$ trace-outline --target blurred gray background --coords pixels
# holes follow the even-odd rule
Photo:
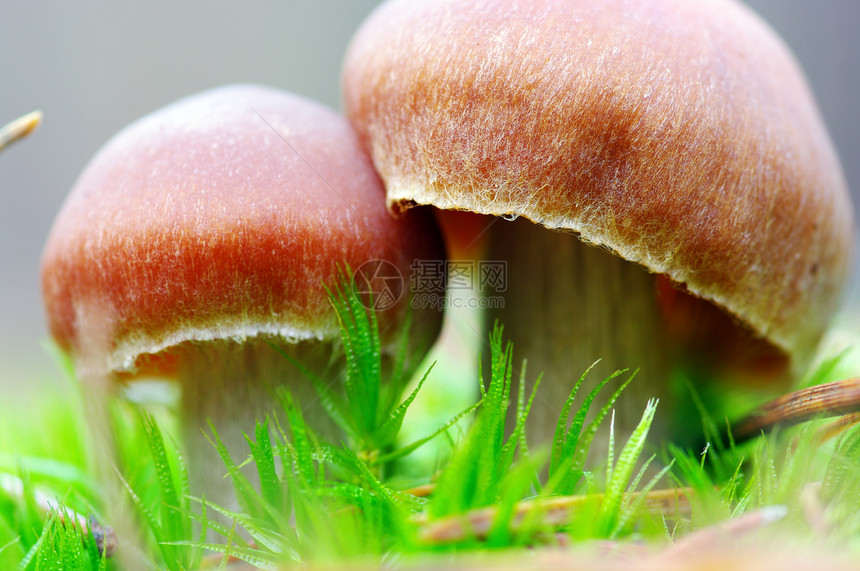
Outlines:
[[[85,163],[108,138],[133,120],[179,98],[227,82],[260,82],[299,93],[339,108],[339,73],[342,56],[352,33],[377,2],[370,0],[295,0],[244,2],[189,0],[128,3],[86,0],[75,2],[0,0],[0,124],[37,108],[45,111],[45,123],[32,137],[0,154],[0,385],[26,383],[56,375],[56,367],[42,346],[46,338],[38,278],[41,250],[55,214]],[[804,67],[837,147],[857,205],[860,186],[860,113],[857,106],[860,95],[860,0],[748,0],[749,4],[782,35]],[[855,278],[851,298],[855,305],[860,297]]]

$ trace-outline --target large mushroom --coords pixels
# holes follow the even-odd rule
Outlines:
[[[415,259],[444,259],[442,241],[431,215],[423,211],[395,221],[386,210],[383,187],[347,121],[330,110],[298,96],[259,86],[228,86],[186,98],[135,122],[110,140],[96,155],[75,184],[55,222],[43,256],[42,283],[50,331],[59,346],[71,353],[79,375],[92,383],[126,380],[145,374],[177,379],[180,383],[185,446],[192,474],[206,488],[218,488],[224,469],[201,432],[210,418],[230,449],[243,444],[242,431],[253,431],[253,422],[278,406],[272,391],[277,384],[286,384],[304,408],[310,424],[324,431],[331,430],[310,383],[277,349],[287,352],[329,383],[341,372],[336,365],[338,323],[324,286],[334,286],[340,269],[388,263],[389,274],[406,276]],[[401,284],[392,284],[392,296],[377,316],[383,339],[383,360],[391,357],[409,305]],[[415,311],[406,366],[416,366],[437,335],[442,320],[439,311]],[[222,499],[225,492],[207,490],[208,496]]]
[[[508,261],[504,308],[495,312],[534,373],[545,372],[544,390],[533,413],[530,430],[536,441],[547,443],[570,385],[595,359],[603,359],[592,378],[597,379],[620,367],[642,368],[618,411],[622,423],[638,419],[647,396],[670,397],[667,378],[678,359],[737,370],[782,379],[805,368],[839,300],[851,256],[854,220],[848,191],[835,153],[802,72],[781,40],[749,10],[734,0],[390,0],[378,8],[355,34],[342,72],[345,109],[387,187],[389,207],[397,211],[424,204],[516,220],[489,219],[485,233],[489,258]],[[735,350],[706,359],[699,350],[726,346]],[[669,338],[685,345],[681,355]]]

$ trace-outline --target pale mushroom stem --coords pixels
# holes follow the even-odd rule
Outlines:
[[[312,384],[297,368],[265,339],[257,338],[242,343],[226,340],[183,346],[180,370],[182,434],[192,490],[205,491],[207,499],[231,508],[236,508],[232,482],[226,475],[227,469],[211,441],[212,432],[209,426],[210,420],[236,465],[241,465],[250,453],[245,434],[255,441],[255,423],[276,415],[284,428],[283,405],[277,395],[277,387],[284,385],[300,405],[305,421],[319,434],[330,439],[339,432],[323,408]],[[342,366],[339,360],[332,361],[334,343],[315,340],[293,344],[280,344],[280,348],[320,378],[328,387],[337,382]],[[257,474],[252,462],[244,471],[253,482]],[[270,431],[275,430],[273,422],[269,422]]]
[[[527,426],[528,441],[533,445],[547,445],[551,442],[561,409],[573,386],[585,370],[600,358],[600,363],[589,373],[574,406],[602,379],[619,369],[640,370],[616,404],[616,436],[625,438],[637,424],[649,398],[659,397],[663,405],[669,399],[668,352],[661,326],[653,277],[642,268],[626,261],[603,249],[585,244],[575,235],[552,231],[523,219],[510,222],[499,219],[489,230],[489,260],[507,260],[507,284],[504,308],[493,310],[488,318],[489,327],[497,319],[505,326],[505,337],[512,341],[517,359],[527,358],[529,390],[540,372],[543,377]],[[598,410],[620,384],[609,383],[592,407],[592,411]]]
[[[30,134],[33,131],[40,125],[43,116],[41,111],[36,110],[25,115],[7,124],[0,129],[0,151]]]

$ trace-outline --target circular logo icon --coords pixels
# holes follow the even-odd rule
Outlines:
[[[364,263],[355,270],[353,277],[353,285],[363,305],[369,309],[377,311],[383,311],[395,305],[403,294],[404,284],[402,276],[398,268],[393,264],[385,260],[375,259]]]

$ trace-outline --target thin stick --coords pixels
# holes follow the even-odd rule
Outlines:
[[[860,413],[851,413],[840,417],[838,419],[831,421],[817,430],[815,434],[819,441],[824,442],[834,438],[849,428],[860,423]]]
[[[405,490],[405,493],[421,498],[428,497],[434,492],[435,488],[435,483],[429,483],[427,484],[423,484],[407,490]]]
[[[413,521],[424,528],[418,533],[421,540],[430,543],[448,543],[470,538],[485,538],[489,532],[495,519],[497,511],[497,507],[487,507],[456,516],[447,517],[429,523],[424,515],[418,517]],[[603,494],[554,497],[519,502],[515,510],[515,514],[511,520],[511,528],[515,530],[534,512],[541,514],[541,522],[549,527],[560,527],[570,522],[578,509],[593,502],[598,506],[603,498]],[[691,487],[650,491],[646,494],[644,506],[650,513],[661,513],[674,508],[685,515],[690,513],[690,498],[693,494]],[[635,500],[641,493],[631,493],[631,502]]]
[[[822,418],[845,415],[860,412],[860,377],[815,386],[790,393],[761,406],[732,426],[732,433],[736,441],[745,440],[754,437],[763,432],[768,432],[778,426],[789,426],[817,418]]]
[[[25,115],[9,123],[0,129],[0,152],[8,146],[17,141],[25,137],[38,127],[42,120],[43,115],[41,111],[37,110]]]

